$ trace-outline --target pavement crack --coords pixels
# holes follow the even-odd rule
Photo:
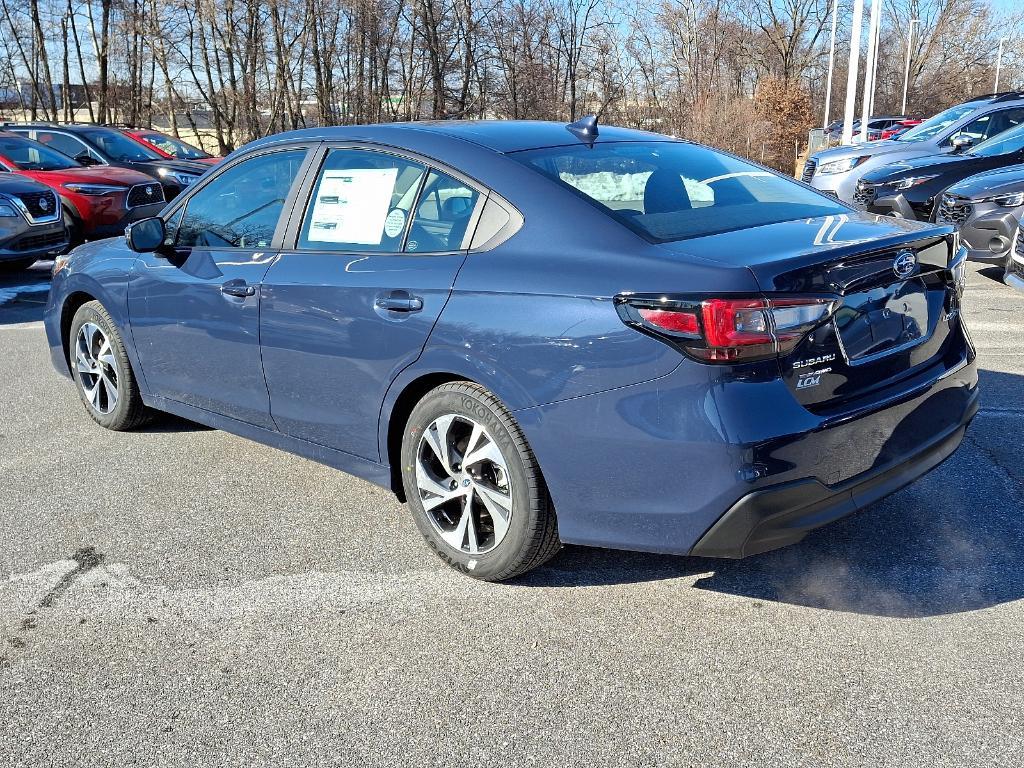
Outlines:
[[[94,547],[87,547],[77,550],[70,558],[76,562],[76,567],[64,574],[39,603],[39,607],[50,608],[56,600],[68,590],[74,581],[89,571],[101,565],[104,559],[104,555],[97,552]]]

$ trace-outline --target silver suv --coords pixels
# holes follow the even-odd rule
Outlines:
[[[867,172],[890,163],[943,152],[960,151],[1024,122],[1024,93],[1012,92],[978,97],[941,112],[895,139],[824,150],[809,157],[803,169],[802,180],[821,190],[835,195],[845,202],[852,203],[858,180]]]
[[[0,271],[24,270],[36,261],[62,252],[68,246],[68,238],[59,198],[53,190],[33,180],[13,174],[2,173],[0,177]]]

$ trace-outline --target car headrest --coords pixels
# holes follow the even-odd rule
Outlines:
[[[684,183],[679,173],[666,169],[659,169],[652,173],[645,184],[644,195],[644,214],[661,213],[691,209],[692,205]]]

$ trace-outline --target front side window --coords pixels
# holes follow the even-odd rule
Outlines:
[[[351,252],[400,252],[408,226],[410,213],[417,199],[426,169],[423,165],[390,154],[354,149],[334,149],[329,152],[319,173],[300,234],[298,247],[302,249],[329,250]]]
[[[682,142],[618,142],[588,147],[581,144],[511,153],[512,157],[570,189],[640,235],[655,242],[673,241],[780,222],[850,212],[847,208],[799,184],[734,157],[700,146]]]
[[[971,155],[986,156],[996,156],[1021,151],[1024,147],[1024,124],[1017,127],[995,135],[979,144],[970,151]]]
[[[977,143],[984,141],[1018,125],[1024,120],[1024,109],[1018,108],[993,112],[985,115],[971,122],[953,135],[964,135],[970,136]],[[950,144],[952,138],[945,143]]]
[[[66,134],[41,131],[36,132],[36,141],[69,157],[74,158],[84,154],[95,156],[95,153],[90,151],[87,145],[78,139]]]
[[[405,248],[406,252],[435,252],[454,251],[463,248],[468,225],[479,195],[477,191],[448,175],[431,170],[419,200]]]
[[[293,149],[265,154],[244,161],[224,171],[194,193],[187,201],[184,213],[177,224],[175,245],[179,247],[203,247],[252,249],[270,246],[290,190],[305,157],[306,149]]]

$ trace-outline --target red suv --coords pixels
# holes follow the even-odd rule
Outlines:
[[[170,159],[190,160],[210,165],[216,165],[222,158],[213,156],[206,152],[184,141],[154,129],[147,129],[123,127],[122,132],[164,157]]]
[[[11,172],[32,178],[56,191],[60,197],[72,246],[88,239],[97,239],[121,234],[128,223],[158,214],[165,204],[163,189],[160,183],[147,174],[124,168],[104,166],[84,166],[68,156],[35,141],[13,133],[0,131],[0,172]]]

